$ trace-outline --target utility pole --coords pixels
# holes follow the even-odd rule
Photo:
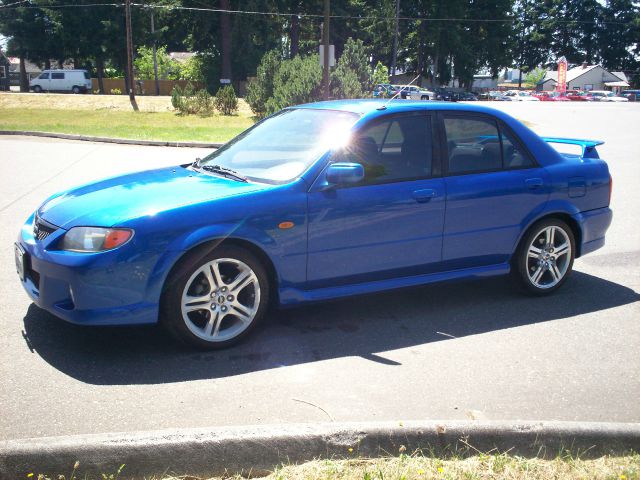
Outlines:
[[[397,62],[398,38],[399,32],[399,20],[400,4],[400,0],[396,0],[396,4],[395,27],[394,33],[393,54],[392,58],[391,81],[393,83],[395,83],[396,68]]]
[[[127,52],[127,68],[129,83],[129,96],[132,107],[134,111],[138,111],[138,107],[135,98],[133,70],[133,49],[132,38],[131,15],[131,0],[126,0],[125,7],[126,36]]]
[[[324,51],[323,64],[323,75],[324,99],[329,100],[329,68],[330,62],[329,55],[330,43],[329,39],[330,25],[329,26],[330,18],[330,0],[324,0],[324,12],[323,35],[323,47]]]
[[[154,15],[154,10],[152,6],[151,11],[151,30],[153,45],[152,44],[153,52],[154,73],[155,83],[156,96],[160,96],[160,91],[158,75],[157,52],[157,47],[155,34]]]

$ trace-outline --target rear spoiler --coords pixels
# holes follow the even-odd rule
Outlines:
[[[596,140],[572,139],[568,138],[550,137],[541,137],[545,142],[550,143],[555,143],[576,145],[582,147],[582,158],[600,158],[595,147],[601,145],[605,143],[604,141]]]

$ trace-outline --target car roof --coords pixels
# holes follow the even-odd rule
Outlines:
[[[460,104],[454,104],[447,102],[427,102],[419,100],[407,100],[397,99],[393,100],[369,99],[353,99],[351,100],[338,100],[318,102],[300,105],[290,108],[299,108],[320,109],[344,111],[364,115],[377,112],[382,113],[410,112],[415,111],[453,111],[483,113],[494,115],[499,115],[499,111],[491,108],[478,105]]]

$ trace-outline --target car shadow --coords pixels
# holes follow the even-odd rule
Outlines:
[[[96,385],[157,384],[226,377],[267,369],[348,356],[356,356],[391,365],[400,365],[377,354],[385,351],[421,345],[542,322],[557,320],[625,305],[640,300],[640,295],[630,288],[587,274],[574,271],[568,282],[555,294],[543,299],[522,295],[509,285],[509,277],[489,279],[483,281],[433,285],[301,307],[272,313],[264,326],[239,345],[222,351],[195,351],[179,345],[158,327],[83,327],[66,323],[31,304],[24,319],[24,337],[28,347],[56,369],[83,382]]]

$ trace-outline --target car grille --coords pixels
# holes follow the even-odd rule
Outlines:
[[[48,237],[52,233],[57,230],[58,227],[54,226],[55,225],[50,224],[42,219],[37,215],[36,215],[33,228],[33,232],[34,236],[37,240],[41,241]]]

